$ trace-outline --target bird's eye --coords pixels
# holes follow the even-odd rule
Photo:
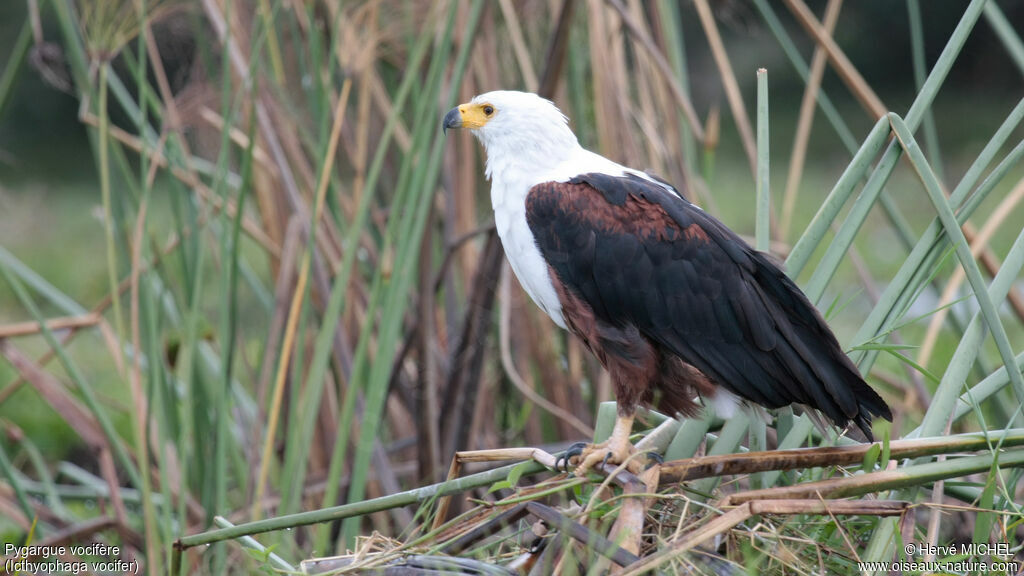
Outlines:
[[[494,113],[494,109],[491,105],[487,105],[483,107],[483,111],[485,115],[489,117],[490,116]]]

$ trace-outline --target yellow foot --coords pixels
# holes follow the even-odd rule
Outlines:
[[[629,440],[634,418],[632,415],[626,416],[618,415],[612,434],[607,441],[597,444],[591,444],[584,447],[579,455],[579,463],[576,468],[575,475],[581,477],[595,467],[607,463],[618,465],[625,462],[628,470],[636,475],[643,472],[645,459],[635,456],[636,450]]]
[[[636,452],[635,447],[627,441],[612,443],[610,439],[598,444],[591,444],[584,447],[579,457],[579,463],[575,470],[575,475],[582,477],[596,466],[600,466],[606,463],[617,465],[627,462],[626,468],[635,474],[642,471],[642,463],[640,457],[632,457]]]

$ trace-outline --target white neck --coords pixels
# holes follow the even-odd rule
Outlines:
[[[574,134],[565,124],[548,125],[544,130],[523,130],[512,133],[506,133],[496,137],[483,131],[475,132],[486,150],[486,176],[493,182],[510,181],[524,174],[534,174],[549,173],[576,154],[581,148]]]

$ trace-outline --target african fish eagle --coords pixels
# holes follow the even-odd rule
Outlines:
[[[617,402],[617,417],[613,433],[605,443],[584,448],[577,475],[604,460],[621,463],[635,450],[628,440],[637,406],[654,402],[665,412],[690,416],[698,410],[697,395],[728,415],[739,400],[774,408],[796,403],[820,411],[840,428],[854,422],[870,441],[872,416],[892,420],[888,405],[867,385],[813,305],[789,277],[764,254],[754,250],[734,232],[690,202],[666,182],[581,148],[565,117],[553,103],[532,93],[496,91],[480,95],[445,114],[443,128],[468,128],[483,144],[497,232],[513,271],[530,297],[557,325],[579,336],[610,373]]]

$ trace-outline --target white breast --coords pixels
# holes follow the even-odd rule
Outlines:
[[[549,273],[549,269],[541,254],[528,225],[525,214],[525,197],[530,189],[511,191],[496,179],[492,186],[492,205],[494,209],[496,229],[512,269],[520,283],[531,298],[559,327],[566,328],[560,303]]]

